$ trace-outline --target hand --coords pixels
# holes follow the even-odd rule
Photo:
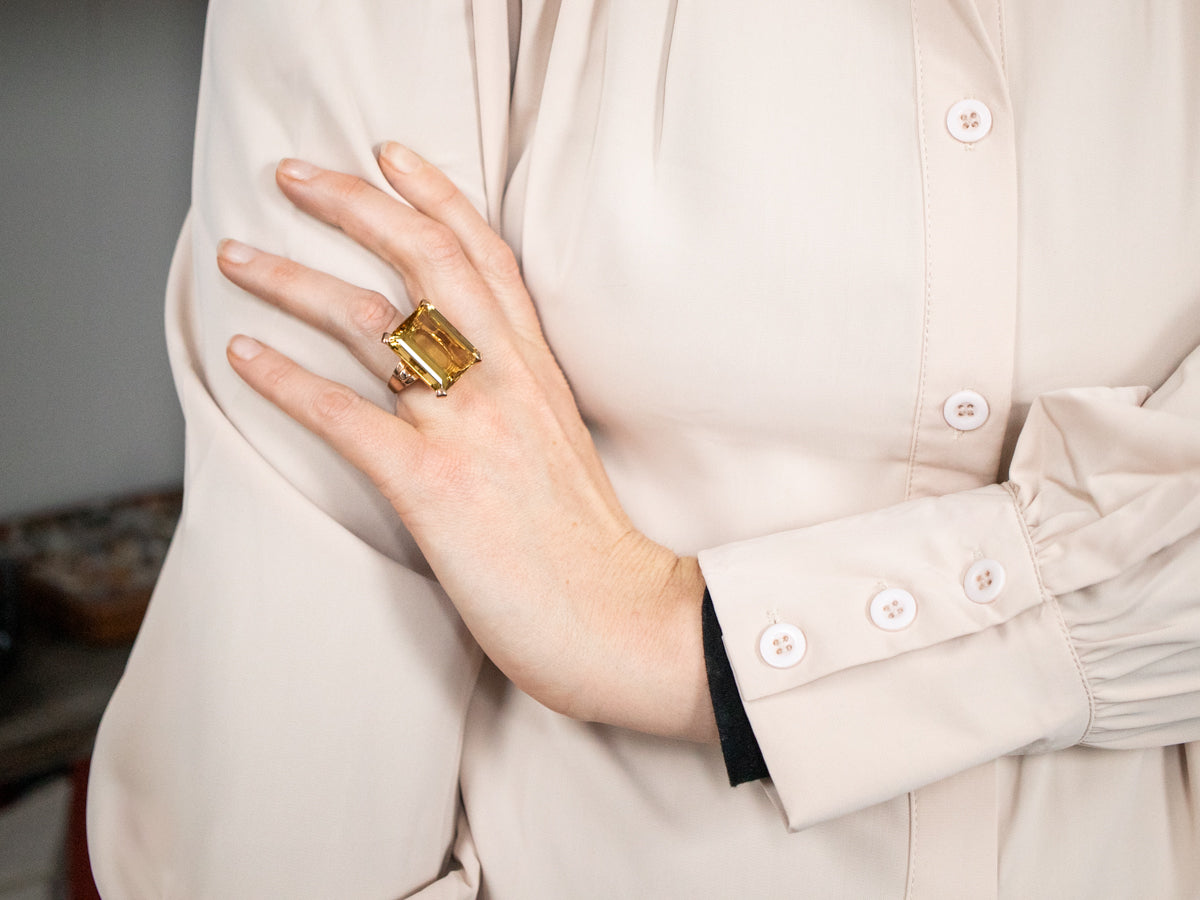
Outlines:
[[[249,385],[319,436],[371,479],[400,515],[481,648],[516,685],[547,706],[566,715],[669,736],[715,741],[716,733],[706,682],[699,620],[703,581],[695,558],[682,558],[635,530],[617,500],[568,386],[547,345],[513,253],[443,173],[399,144],[388,144],[379,155],[382,173],[411,208],[353,176],[286,159],[277,170],[277,185],[298,208],[338,228],[397,268],[413,299],[428,298],[479,349],[483,361],[466,372],[443,399],[418,382],[398,393],[393,414],[243,335],[230,341],[229,362]],[[238,286],[340,339],[369,370],[386,380],[398,360],[379,338],[406,317],[384,297],[286,259],[226,240],[219,249],[219,269]]]

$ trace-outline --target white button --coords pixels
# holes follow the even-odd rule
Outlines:
[[[986,558],[977,561],[968,569],[964,581],[964,590],[968,598],[974,602],[982,604],[989,603],[996,599],[1003,589],[1005,582],[1005,571],[1002,565],[995,560]]]
[[[799,663],[806,651],[806,640],[802,631],[794,625],[783,623],[767,627],[760,640],[760,653],[765,662],[775,668],[788,668]]]
[[[916,599],[907,591],[897,588],[888,588],[875,595],[870,604],[870,616],[873,623],[884,630],[895,631],[907,627],[915,618],[917,611]]]
[[[987,400],[977,392],[970,390],[961,390],[951,395],[945,402],[943,409],[944,418],[949,425],[959,431],[972,431],[982,426],[990,415]]]
[[[948,112],[946,121],[949,132],[956,139],[965,143],[974,143],[986,137],[992,127],[992,116],[988,107],[983,103],[974,99],[964,99],[951,106]]]

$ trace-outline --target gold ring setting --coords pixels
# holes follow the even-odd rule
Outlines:
[[[390,346],[400,360],[388,381],[389,388],[395,393],[419,380],[434,390],[437,397],[444,397],[452,384],[473,365],[481,361],[480,352],[427,300],[422,300],[414,312],[392,332],[383,335],[382,342]]]
[[[398,393],[406,387],[412,384],[417,380],[417,376],[408,368],[404,362],[399,362],[394,369],[387,382],[388,386],[394,393]]]

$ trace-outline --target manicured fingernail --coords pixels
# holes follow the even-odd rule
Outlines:
[[[302,181],[310,179],[319,173],[320,169],[316,166],[303,160],[289,158],[281,161],[277,169],[291,179]]]
[[[243,264],[253,260],[258,253],[252,247],[233,239],[225,239],[218,244],[217,252],[219,257],[226,261],[238,264]]]
[[[402,173],[410,173],[416,170],[422,163],[422,159],[415,153],[405,146],[395,142],[387,142],[380,151],[380,156],[393,168]]]
[[[262,344],[252,338],[242,335],[237,335],[229,342],[229,351],[236,357],[242,360],[247,361],[254,359],[264,349]]]

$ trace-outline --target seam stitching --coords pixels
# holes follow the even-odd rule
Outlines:
[[[910,14],[912,23],[916,82],[914,86],[917,111],[917,124],[921,155],[925,254],[923,301],[922,342],[918,385],[908,463],[905,482],[905,499],[911,498],[912,494],[926,386],[928,351],[930,328],[930,307],[932,283],[932,234],[930,222],[930,196],[928,150],[925,117],[923,60],[919,34],[919,18],[916,0],[910,0]],[[909,829],[908,868],[904,900],[913,900],[916,894],[918,827],[918,798],[916,790],[909,793],[910,824]]]
[[[1003,0],[998,0],[997,5],[998,36],[1000,61],[1002,74],[1007,78],[1006,41],[1004,21]]]
[[[916,69],[916,96],[919,138],[921,154],[925,250],[925,269],[923,307],[922,340],[917,397],[914,413],[913,426],[905,484],[905,499],[911,499],[920,441],[920,435],[928,374],[928,360],[932,310],[932,260],[931,193],[928,154],[928,138],[925,121],[923,62],[919,33],[919,18],[915,0],[910,1]]]
[[[906,887],[905,900],[913,900],[916,895],[916,865],[918,834],[918,794],[915,790],[909,793],[910,815],[910,831],[908,877]]]
[[[1046,588],[1037,560],[1036,550],[1030,531],[1020,508],[1015,487],[1011,482],[1005,482],[1003,486],[1008,492],[1021,534],[1032,564],[1039,591],[1044,601],[1050,605],[1070,656],[1077,672],[1087,701],[1088,709],[1087,723],[1076,744],[1081,743],[1092,730],[1095,719],[1095,698],[1082,663],[1075,648],[1069,629],[1056,595]]]

